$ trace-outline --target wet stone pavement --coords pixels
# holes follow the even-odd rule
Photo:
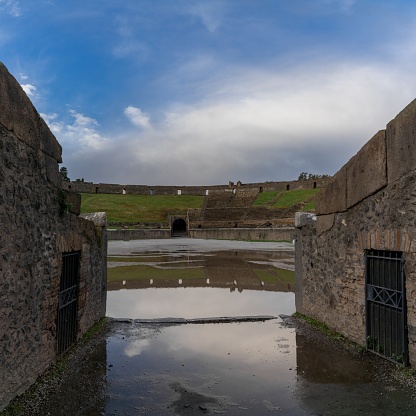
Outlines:
[[[70,353],[66,375],[49,379],[24,406],[27,415],[202,415],[206,414],[243,415],[378,415],[416,415],[415,388],[398,374],[395,366],[367,353],[355,351],[327,338],[291,316],[294,311],[293,274],[293,246],[281,243],[253,243],[173,239],[166,242],[157,240],[126,242],[109,242],[109,264],[108,321],[102,333]],[[193,323],[192,318],[212,318],[209,323]],[[247,317],[271,317],[260,321],[249,321]],[[226,323],[217,323],[216,318],[232,318]]]

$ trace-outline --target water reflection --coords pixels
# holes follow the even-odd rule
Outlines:
[[[265,292],[245,290],[240,292],[234,288],[227,289],[208,288],[180,288],[172,289],[166,288],[140,289],[113,291],[108,293],[107,312],[108,316],[117,318],[148,319],[172,317],[179,318],[201,318],[225,316],[248,316],[290,314],[294,313],[294,293]]]
[[[174,256],[162,255],[158,258],[158,252],[146,253],[145,262],[138,262],[141,258],[137,252],[135,256],[110,257],[112,267],[109,272],[107,315],[111,317],[148,319],[169,317],[184,318],[199,318],[221,316],[269,315],[276,316],[280,313],[289,314],[294,313],[294,296],[292,292],[294,272],[276,267],[276,261],[282,267],[292,268],[293,253],[285,251],[267,252],[259,252],[243,250],[231,250],[223,252],[201,253],[193,253],[194,259],[189,263],[183,262],[183,253],[178,253]],[[170,269],[173,257],[175,268]],[[198,269],[194,268],[198,261]]]
[[[111,256],[109,264],[108,302],[107,315],[114,317],[153,318],[170,316],[181,317],[195,317],[222,316],[235,306],[237,315],[262,314],[261,310],[273,310],[272,314],[277,313],[276,304],[289,305],[294,297],[278,295],[279,292],[292,292],[294,279],[293,266],[293,252],[283,251],[261,252],[242,250],[208,253],[194,252],[192,261],[184,262],[183,253],[177,253],[173,256],[154,252],[148,253],[143,257],[139,253],[120,256]],[[284,313],[294,313],[293,307],[283,306]],[[238,297],[229,295],[233,292],[237,293],[248,292]],[[165,288],[187,288],[186,292],[179,290],[169,290]],[[163,288],[158,291],[133,289]],[[255,293],[259,291],[273,293],[269,295]],[[227,291],[215,290],[214,288],[227,288]],[[204,288],[204,290],[194,290],[189,288]]]
[[[224,413],[230,415],[252,414],[267,415],[273,410],[293,415],[306,415],[297,405],[296,399],[292,397],[292,389],[296,379],[295,334],[293,330],[281,327],[278,320],[260,323],[189,325],[159,327],[149,330],[144,338],[131,327],[128,332],[122,331],[109,342],[108,361],[112,366],[107,378],[110,389],[115,388],[115,392],[123,390],[123,396],[128,395],[131,407],[123,414],[136,414],[137,410],[147,414],[164,414],[169,408],[179,414],[188,414],[205,408],[210,413]],[[145,396],[142,389],[138,389],[136,385],[145,383],[145,390],[151,391],[151,399]],[[109,404],[108,410],[116,408],[114,404]]]
[[[108,400],[102,413],[106,415],[168,414],[185,415],[197,414],[260,415],[280,414],[294,416],[331,415],[416,415],[416,405],[412,390],[396,384],[389,378],[383,377],[375,366],[329,344],[323,345],[283,324],[281,318],[270,321],[260,322],[194,325],[120,324],[107,342],[107,388]],[[128,261],[117,267],[122,273],[109,286],[107,315],[115,317],[140,318],[238,316],[291,314],[295,311],[292,281],[286,280],[287,275],[275,272],[282,267],[290,270],[293,265],[293,252],[277,251],[229,250],[222,252],[207,249],[191,250],[188,242],[172,253],[152,250],[144,252],[129,250],[126,244],[118,244],[114,253]]]
[[[396,382],[390,375],[394,370],[392,365],[367,358],[357,358],[351,353],[328,343],[322,344],[312,338],[296,334],[297,375],[298,375],[294,390],[294,395],[299,401],[299,406],[313,415],[325,415],[348,416],[356,415],[379,416],[408,416],[416,414],[416,403],[413,389]]]

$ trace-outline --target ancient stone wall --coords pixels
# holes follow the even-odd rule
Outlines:
[[[110,228],[107,232],[109,240],[122,240],[129,241],[127,240],[146,239],[166,239],[171,238],[171,229],[142,228],[144,229],[117,229],[111,230]]]
[[[107,184],[77,181],[67,182],[63,184],[64,189],[80,193],[118,194],[163,195],[195,195],[204,196],[213,192],[231,192],[235,189],[240,191],[240,195],[247,193],[251,194],[261,192],[307,189],[316,188],[321,188],[327,179],[319,179],[317,180],[291,181],[285,182],[270,182],[246,184],[241,184],[234,186],[234,184],[209,186],[161,186],[139,185]]]
[[[244,240],[259,241],[292,241],[294,237],[295,232],[293,227],[281,227],[279,228],[230,228],[196,229],[189,229],[188,234],[190,238],[211,239]]]
[[[61,147],[15,79],[10,75],[4,65],[0,63],[0,225],[1,229],[0,254],[0,411],[4,408],[12,398],[24,391],[57,359],[57,349],[56,328],[63,253],[77,251],[81,254],[77,316],[77,338],[81,337],[92,324],[105,314],[106,284],[106,246],[105,215],[94,215],[95,222],[77,216],[69,211],[69,198],[72,206],[71,211],[77,211],[77,196],[62,193],[58,164],[61,160]]]
[[[298,214],[295,225],[297,229],[296,244],[296,306],[298,311],[322,321],[362,346],[366,344],[365,333],[365,273],[364,252],[370,249],[403,252],[406,284],[407,310],[410,363],[416,365],[416,215],[416,99],[387,125],[386,130],[379,131],[324,187],[318,195],[316,215]]]

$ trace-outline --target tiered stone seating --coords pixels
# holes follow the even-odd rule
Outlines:
[[[272,208],[269,206],[253,206],[258,194],[258,190],[243,190],[238,189],[232,190],[213,192],[206,196],[202,210],[192,210],[188,211],[188,215],[190,228],[244,228],[279,227],[289,227],[294,225],[294,220],[295,212],[302,210],[304,203],[297,204],[289,208]]]

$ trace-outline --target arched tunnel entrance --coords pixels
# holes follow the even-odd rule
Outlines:
[[[172,229],[171,233],[172,237],[186,237],[187,235],[187,225],[185,220],[181,218],[178,218],[173,221],[172,225]]]

